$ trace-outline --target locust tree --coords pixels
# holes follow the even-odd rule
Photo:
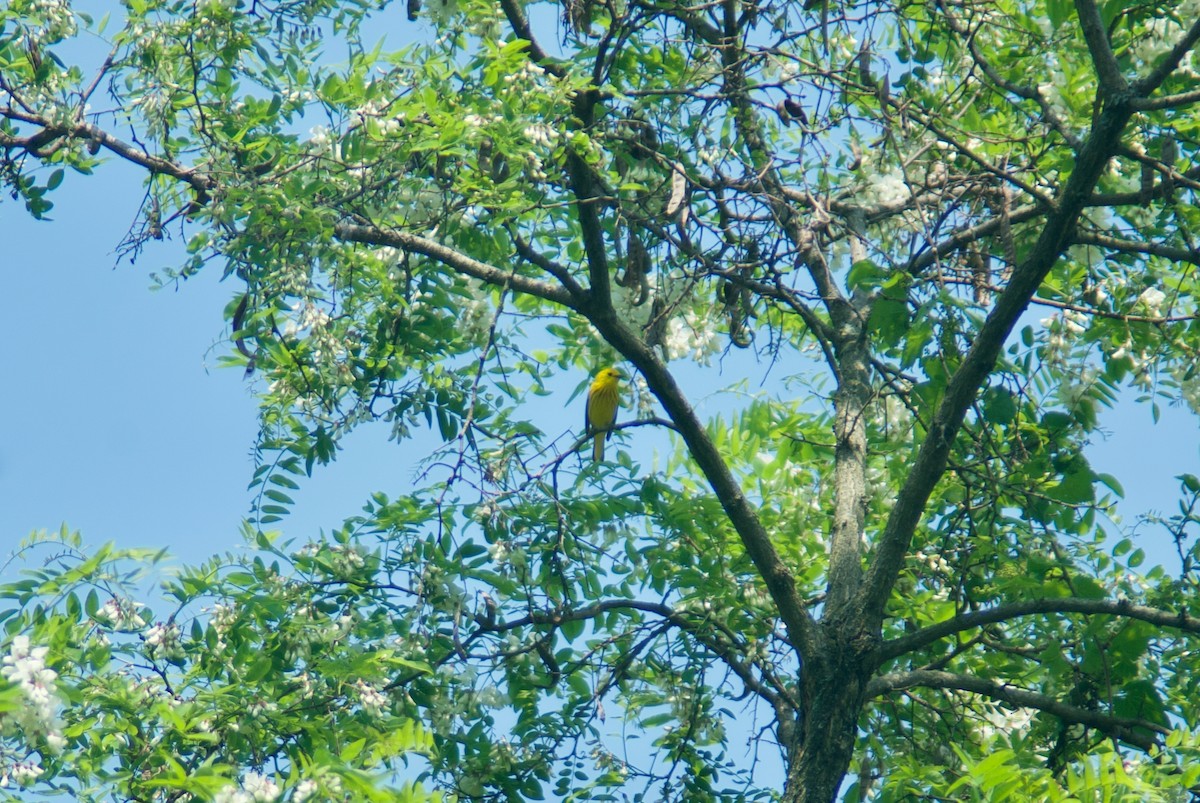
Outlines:
[[[13,199],[38,218],[77,183],[122,161],[145,172],[145,199],[121,248],[132,260],[151,238],[187,243],[163,282],[217,270],[228,280],[228,363],[245,368],[262,401],[251,556],[219,558],[168,583],[167,603],[131,604],[111,560],[70,552],[10,590],[8,685],[3,762],[23,783],[100,799],[261,799],[384,795],[384,783],[461,800],[586,800],[1081,799],[1186,800],[1197,789],[1198,479],[1181,476],[1179,514],[1137,535],[1115,513],[1123,467],[1092,465],[1085,448],[1118,397],[1200,410],[1197,349],[1200,3],[989,0],[912,2],[603,0],[368,3],[351,0],[128,0],[98,23],[68,0],[12,0],[0,14],[0,174]],[[415,478],[379,476],[364,509],[327,537],[287,530],[291,498],[360,426],[412,453]],[[592,463],[582,441],[582,391],[593,371],[614,363],[631,379],[606,462]],[[51,684],[64,713],[27,709],[32,672]],[[1144,566],[1150,541],[1179,559]]]

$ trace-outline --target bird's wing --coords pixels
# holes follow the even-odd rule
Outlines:
[[[585,410],[585,435],[591,433],[591,424],[590,409],[592,402],[592,398],[595,391],[594,383],[589,389],[586,395]]]

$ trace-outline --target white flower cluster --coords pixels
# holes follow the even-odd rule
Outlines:
[[[685,316],[672,318],[668,324],[668,330],[663,343],[669,361],[689,356],[703,365],[707,365],[720,348],[719,336],[715,326],[716,318],[710,317],[703,320],[693,312],[689,311]]]
[[[106,625],[115,630],[134,631],[144,628],[146,623],[138,611],[133,600],[112,598],[96,613],[95,618],[102,624]]]
[[[903,173],[897,168],[893,168],[885,172],[877,173],[867,176],[867,186],[865,195],[868,203],[875,203],[887,207],[898,205],[907,200],[911,195]]]
[[[333,800],[341,799],[342,787],[341,779],[336,776],[326,776],[320,781],[313,779],[305,779],[298,784],[292,794],[292,803],[305,803],[319,793],[323,788],[326,794],[326,799]]]
[[[1179,384],[1181,396],[1184,402],[1193,413],[1200,415],[1200,372],[1193,372],[1189,378],[1187,366],[1176,366],[1172,372]]]
[[[463,121],[469,128],[478,129],[482,129],[490,125],[498,124],[503,122],[503,116],[498,114],[484,116],[473,113],[469,113],[463,116]]]
[[[43,774],[44,770],[37,763],[30,761],[16,763],[4,770],[0,775],[0,788],[7,788],[11,782],[23,787],[30,784]]]
[[[319,786],[318,782],[312,779],[305,779],[298,784],[293,792],[292,799],[295,803],[304,803],[314,796],[318,791]]]
[[[20,690],[24,698],[24,705],[8,713],[18,730],[27,736],[36,734],[44,737],[48,746],[55,751],[61,750],[66,741],[58,729],[57,710],[60,702],[56,688],[57,673],[45,664],[48,647],[31,647],[28,636],[20,635],[13,638],[8,656],[4,656],[0,676]],[[7,718],[0,718],[0,722],[7,724]],[[9,773],[16,777],[16,768]]]
[[[486,341],[492,324],[494,311],[490,294],[481,281],[472,279],[467,283],[471,292],[469,297],[462,307],[459,318],[460,323],[459,329],[468,341],[482,346]]]
[[[379,716],[388,703],[387,697],[380,692],[376,686],[360,678],[354,685],[359,701],[367,713],[373,716]]]
[[[173,622],[168,624],[158,623],[151,627],[145,636],[144,642],[146,649],[146,654],[151,658],[180,658],[184,656],[179,627]]]
[[[354,574],[365,565],[365,550],[357,546],[335,544],[328,547],[333,556],[331,563],[334,570],[340,574]]]
[[[211,609],[211,623],[218,634],[223,635],[228,632],[237,621],[238,615],[236,608],[231,604],[215,603]]]
[[[331,129],[324,125],[316,125],[311,128],[308,143],[311,149],[315,151],[325,151],[331,148],[334,142],[334,138]]]
[[[636,416],[638,420],[647,420],[653,418],[655,414],[655,398],[651,393],[645,378],[639,374],[635,376],[633,383],[636,406]]]
[[[1167,299],[1166,293],[1154,287],[1149,287],[1142,292],[1135,303],[1144,308],[1145,312],[1151,316],[1162,316],[1162,306]]]
[[[1022,708],[1014,710],[1005,709],[999,706],[989,706],[983,716],[983,723],[980,727],[980,734],[986,744],[998,735],[1024,734],[1033,722],[1033,710]]]
[[[551,147],[560,136],[560,132],[545,123],[534,123],[525,127],[524,134],[534,146]]]
[[[294,317],[289,318],[283,327],[283,335],[290,337],[295,336],[304,331],[316,332],[327,326],[331,318],[326,312],[318,307],[309,298],[302,301],[296,301],[291,307]]]
[[[944,576],[951,574],[952,568],[940,552],[934,551],[921,550],[917,553],[916,557],[919,562],[925,564],[933,573]]]
[[[487,550],[491,559],[500,566],[505,565],[508,561],[511,554],[512,547],[509,541],[500,540],[488,546]]]
[[[28,41],[31,45],[54,44],[75,35],[79,29],[69,0],[33,0],[23,10],[27,19],[35,23],[38,27],[27,31]]]
[[[1164,56],[1171,51],[1183,37],[1185,31],[1181,20],[1190,21],[1200,16],[1200,0],[1184,0],[1172,11],[1171,16],[1164,16],[1148,21],[1143,32],[1131,49],[1132,55],[1146,67],[1153,67]],[[1196,65],[1186,60],[1180,64],[1180,73],[1191,77],[1197,77]]]
[[[1051,112],[1061,121],[1065,123],[1070,121],[1071,117],[1070,109],[1060,87],[1067,83],[1067,79],[1059,72],[1057,76],[1059,80],[1042,83],[1037,88],[1039,94],[1049,105]],[[1056,60],[1051,58],[1050,63],[1052,67],[1056,65]]]
[[[1064,366],[1074,340],[1073,336],[1083,331],[1083,327],[1074,318],[1067,318],[1065,314],[1057,313],[1040,321],[1041,326],[1048,332],[1046,343],[1042,353],[1042,358],[1048,366],[1060,368]]]
[[[1088,401],[1092,396],[1093,387],[1097,384],[1099,377],[1098,371],[1090,366],[1084,366],[1075,373],[1069,373],[1064,376],[1057,389],[1060,398],[1068,408],[1075,408],[1079,405]]]
[[[266,803],[277,800],[281,794],[281,789],[273,780],[261,773],[249,772],[240,785],[230,784],[221,789],[213,798],[214,803]]]

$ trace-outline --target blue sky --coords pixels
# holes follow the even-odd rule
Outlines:
[[[0,405],[7,432],[0,442],[0,538],[5,554],[30,531],[67,525],[82,532],[86,543],[116,542],[120,546],[164,546],[190,563],[242,543],[238,525],[249,509],[256,417],[253,384],[244,380],[240,370],[218,367],[218,357],[227,350],[222,309],[239,288],[213,270],[172,289],[151,290],[150,273],[181,262],[182,244],[177,238],[142,254],[136,265],[118,264],[115,248],[131,223],[142,195],[137,172],[112,162],[91,177],[69,175],[54,199],[53,222],[35,222],[11,199],[0,203],[0,240],[5,244],[0,296],[8,301],[0,326],[8,384]],[[311,534],[357,512],[385,468],[401,469],[397,448],[375,431],[353,438],[343,460],[317,475],[297,496],[296,515],[285,523],[288,534]]]

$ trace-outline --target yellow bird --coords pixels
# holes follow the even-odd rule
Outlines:
[[[594,434],[593,449],[593,459],[598,462],[604,459],[604,442],[611,434],[619,404],[619,384],[623,374],[617,369],[610,366],[598,372],[588,390],[585,411],[585,436]]]

